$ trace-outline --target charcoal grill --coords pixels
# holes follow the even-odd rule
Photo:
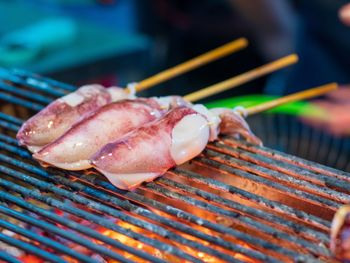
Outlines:
[[[75,87],[22,71],[0,69],[0,96],[2,111],[0,115],[0,260],[12,262],[47,260],[53,262],[335,262],[329,251],[329,232],[331,219],[338,207],[350,201],[350,177],[348,173],[264,147],[259,147],[228,137],[221,138],[218,142],[209,144],[204,153],[189,163],[169,171],[166,175],[131,192],[117,189],[96,172],[69,172],[52,168],[43,168],[34,161],[28,151],[18,146],[14,137],[23,120],[57,97],[75,89]]]

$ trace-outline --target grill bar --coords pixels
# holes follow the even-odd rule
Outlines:
[[[308,168],[289,164],[279,160],[273,159],[257,154],[244,151],[240,149],[234,149],[230,146],[214,143],[215,147],[209,145],[209,148],[217,152],[232,156],[235,160],[234,164],[237,162],[242,165],[248,171],[252,171],[265,177],[273,176],[275,181],[277,179],[296,186],[303,185],[302,189],[320,196],[324,196],[335,201],[345,202],[349,202],[349,197],[347,194],[325,187],[325,183],[328,179],[328,187],[334,186],[339,188],[341,183],[343,185],[342,189],[348,189],[350,186],[350,182],[342,182],[338,180],[334,180],[328,176],[324,176],[306,169]],[[335,202],[326,201],[324,197],[319,202],[330,206],[334,206]],[[244,160],[244,161],[237,160],[238,157]],[[271,170],[273,167],[277,171]]]
[[[239,154],[241,158],[243,158],[260,165],[264,165],[266,167],[271,167],[273,166],[276,170],[299,179],[300,178],[311,183],[308,187],[315,185],[315,187],[320,186],[318,191],[323,191],[322,195],[327,195],[334,198],[344,202],[348,202],[349,200],[348,195],[339,191],[335,191],[329,188],[324,188],[324,186],[340,189],[345,192],[349,192],[350,182],[350,178],[333,178],[329,176],[310,171],[311,166],[307,167],[302,167],[291,164],[288,165],[284,162],[280,160],[275,160],[271,163],[270,158],[260,155],[244,152],[241,150],[236,150],[236,155]],[[226,146],[225,146],[225,148],[231,148]],[[230,152],[234,155],[233,151]]]
[[[49,98],[39,94],[36,94],[36,96],[33,96],[33,92],[28,90],[17,89],[13,89],[13,87],[0,82],[0,90],[4,91],[5,92],[10,92],[14,94],[25,98],[31,100],[38,102],[38,103],[49,104],[54,99]]]
[[[116,199],[99,192],[95,192],[89,188],[87,189],[76,183],[72,184],[69,180],[64,179],[60,175],[57,179],[57,183],[66,185],[75,190],[76,191],[82,191],[86,192],[92,196],[95,196],[110,203],[113,203],[129,211],[138,211],[137,214],[142,215],[165,224],[174,226],[178,229],[190,234],[197,235],[198,237],[211,242],[215,242],[215,239],[208,239],[208,236],[203,235],[199,235],[190,228],[185,228],[176,222],[168,220],[150,213],[149,211],[133,206],[129,204],[125,205]],[[280,253],[292,256],[296,256],[296,254],[291,251],[285,250],[279,246],[271,245],[271,243],[265,242],[254,237],[254,239],[250,238],[250,236],[240,234],[240,232],[227,228],[219,229],[211,224],[210,227],[215,230],[220,230],[220,232],[229,234],[236,238],[240,238],[254,245],[258,245],[264,248],[276,251]],[[16,160],[6,156],[0,155],[0,160],[11,163],[16,166],[38,174],[38,170],[40,170],[40,174],[45,174],[46,178],[48,176],[46,172],[33,166],[17,162]],[[223,241],[216,243],[228,249],[233,249],[238,252],[252,256],[252,251],[247,251],[243,249],[237,249],[237,247],[228,246],[228,244]],[[267,228],[269,234],[273,234],[277,237],[288,237],[288,235],[280,234],[277,231],[267,227],[264,228],[264,225],[260,225],[254,227],[261,230]],[[223,214],[230,217],[237,217],[237,213],[227,212],[226,211],[215,207],[214,212]],[[325,252],[322,248],[309,244],[308,248],[314,248],[313,252],[325,254]],[[200,202],[195,200],[196,207],[205,206],[205,204],[199,205]],[[253,221],[247,218],[251,224],[256,225]],[[160,178],[160,182],[166,181],[167,179]],[[268,259],[259,257],[255,259],[266,260]],[[27,152],[21,149],[17,149],[17,155],[18,151]],[[151,183],[146,187],[152,189]],[[191,198],[186,201],[191,203]],[[323,240],[327,240],[328,239],[323,236]],[[204,225],[203,219],[200,224]],[[177,188],[182,188],[178,185],[176,185]],[[51,179],[56,178],[51,175]],[[159,186],[158,189],[162,189]],[[209,209],[209,206],[205,208]],[[303,242],[299,243],[303,245]],[[319,234],[318,238],[320,238]]]
[[[347,166],[350,161],[350,141],[348,137],[335,137],[325,132],[318,129],[312,128],[304,124],[297,118],[293,116],[282,114],[260,114],[258,115],[251,116],[247,119],[251,126],[251,127],[259,137],[263,138],[265,144],[280,152],[286,152],[311,161],[321,162],[326,165],[348,172],[350,171]],[[295,156],[291,156],[292,160]],[[319,159],[325,157],[325,159]]]
[[[28,81],[14,74],[13,74],[9,71],[1,68],[0,71],[0,78],[5,81],[10,82],[16,85],[18,85],[29,88],[46,93],[47,94],[57,97],[63,96],[66,92],[66,86],[61,83],[60,85],[52,85],[46,84],[41,81],[37,81],[33,78],[29,78]],[[18,89],[15,85],[13,89]]]
[[[0,144],[3,149],[13,153],[17,154],[21,157],[26,158],[30,158],[31,156],[31,154],[25,151],[20,151],[18,147],[13,146],[0,142]]]
[[[123,195],[131,200],[136,201],[143,204],[146,204],[158,210],[160,210],[172,215],[179,219],[185,220],[189,222],[194,223],[221,233],[229,235],[233,237],[237,237],[236,232],[231,229],[218,224],[214,224],[202,218],[197,217],[191,214],[185,212],[174,207],[170,207],[169,205],[164,205],[156,201],[145,198],[141,195],[139,195],[130,192]],[[100,186],[106,189],[117,192],[118,189],[106,182],[96,178],[92,179],[85,176],[81,176],[81,180],[82,179],[89,181],[95,185]],[[328,236],[321,233],[317,233],[315,234],[319,243],[322,240],[328,241]],[[320,247],[312,251],[317,254],[316,250],[321,254],[329,255],[325,248]],[[300,232],[304,230],[302,226],[294,225],[294,232]],[[277,237],[280,237],[277,230],[276,230],[271,234]],[[305,233],[309,232],[313,234],[313,230],[305,228]],[[308,248],[315,248],[310,242]],[[242,211],[247,210],[247,206],[241,210]],[[241,238],[248,243],[248,239],[245,239]],[[149,188],[148,183],[145,188]],[[266,229],[262,226],[259,226],[262,227],[264,231]],[[301,241],[299,245],[303,243]],[[241,220],[242,216],[239,217]],[[280,235],[283,236],[283,234]],[[293,240],[293,238],[290,239]]]
[[[244,199],[256,202],[257,204],[268,208],[272,208],[276,211],[278,211],[283,214],[298,219],[302,219],[302,220],[318,227],[322,229],[327,229],[330,225],[330,223],[317,217],[315,217],[304,212],[276,202],[270,200],[261,196],[256,195],[242,190],[231,185],[228,185],[212,179],[203,177],[198,174],[192,172],[186,171],[181,172],[183,173],[179,173],[179,175],[183,175],[187,177],[191,177],[192,179],[203,183],[211,186],[212,188],[222,190],[240,196]]]
[[[8,244],[22,249],[23,250],[38,256],[51,262],[60,263],[66,263],[66,261],[61,259],[61,258],[50,253],[44,250],[40,249],[35,246],[17,239],[15,238],[10,237],[2,233],[0,233],[0,241],[1,241]]]
[[[0,219],[0,227],[4,228],[8,230],[26,237],[34,241],[40,242],[53,249],[54,249],[59,252],[64,253],[74,258],[83,262],[94,262],[91,258],[87,256],[70,249],[65,246],[50,239],[36,234],[23,228],[10,223],[5,221],[5,220]]]
[[[259,210],[249,208],[249,207],[225,200],[225,201],[221,203],[228,207],[231,207],[236,210],[251,214],[260,218],[263,218],[267,221],[282,225],[296,232],[301,232],[318,241],[329,242],[328,236],[324,234],[291,222],[287,220]],[[207,221],[175,208],[164,205],[158,202],[130,192],[125,194],[125,197],[127,197],[131,200],[152,206],[152,207],[190,222],[193,223],[204,226],[218,232],[233,235],[230,228],[224,227]],[[269,232],[270,228],[239,215],[236,213],[232,213],[231,216],[235,218],[239,217],[244,223],[246,219],[248,223],[274,236],[279,237],[279,233],[275,228],[275,232]],[[89,180],[92,184],[114,191],[118,191],[115,187],[104,181],[98,180],[96,177],[93,181],[92,180],[84,176],[80,179]],[[205,192],[197,189],[196,189],[195,193],[199,196],[209,201],[214,201],[218,203],[223,199],[217,196],[209,194],[210,197],[205,196],[209,193],[202,194]],[[183,176],[183,174],[178,173],[179,168],[177,168],[171,172],[179,176]],[[307,247],[313,247],[309,242]],[[148,184],[144,188],[149,189]],[[158,181],[162,182],[161,177]],[[301,241],[297,241],[302,243],[305,241]],[[194,190],[189,192],[194,193]],[[294,238],[289,236],[292,240]],[[180,190],[181,186],[179,186]]]
[[[99,240],[105,243],[145,259],[151,262],[164,263],[164,261],[154,257],[139,250],[132,248],[117,241],[109,238],[87,227],[77,224],[74,222],[61,217],[56,214],[43,209],[37,206],[31,204],[20,198],[4,192],[0,191],[0,197],[24,209],[28,209],[32,212],[47,218],[56,222],[61,225],[66,226],[96,240]],[[80,239],[80,244],[84,245],[92,249],[97,252],[102,249],[95,246],[93,243],[91,244],[84,239]],[[105,253],[112,258],[116,258],[118,257],[115,253],[111,252],[102,251],[100,252]],[[118,260],[122,262],[129,262],[128,260],[120,256],[119,257]],[[60,235],[64,235],[62,230]]]
[[[238,217],[241,222],[255,228],[256,231],[262,231],[269,235],[279,238],[284,239],[297,244],[303,245],[308,248],[312,249],[314,253],[328,253],[322,248],[307,241],[277,230],[276,228],[269,227],[268,225],[262,224],[255,220],[248,217],[244,217],[237,213],[229,210],[225,210],[219,207],[212,205],[208,205],[204,202],[199,202],[194,205],[205,208],[214,212],[215,213],[222,214],[234,218]],[[176,187],[186,192],[197,195],[208,201],[213,201],[226,207],[235,208],[237,209],[237,204],[229,200],[220,197],[210,193],[190,186],[182,185],[178,183],[168,179],[160,180],[163,183],[165,180],[165,184]],[[315,232],[312,233],[317,235],[317,240],[319,241],[328,242],[328,237],[321,233]],[[263,218],[270,215],[262,215],[260,214],[261,218]],[[187,202],[191,202],[191,198],[186,198]],[[269,248],[277,251],[278,248],[271,247]],[[287,253],[289,252],[281,251],[283,253]],[[181,197],[177,194],[177,198]],[[310,229],[304,228],[306,231]],[[254,210],[255,212],[260,210]],[[279,220],[279,218],[276,219]]]
[[[104,227],[125,235],[155,247],[173,254],[180,257],[191,261],[192,262],[200,262],[199,260],[172,246],[162,243],[157,240],[149,238],[145,236],[119,226],[105,219],[75,207],[68,205],[53,198],[45,196],[36,191],[28,190],[27,188],[17,185],[6,180],[0,179],[0,185],[6,188],[21,194],[25,196],[30,197],[54,207],[66,212],[82,218],[90,222],[93,222]],[[90,206],[89,202],[86,202],[84,198],[62,189],[55,187],[51,184],[41,181],[9,168],[4,167],[0,167],[0,172],[4,173],[10,176],[29,183],[38,188],[45,191],[50,191],[54,189],[55,192],[72,200],[77,200],[82,204]],[[111,214],[117,217],[120,217],[119,213],[115,213],[111,212]]]
[[[0,205],[0,212],[7,215],[22,221],[41,228],[48,231],[48,232],[53,233],[62,237],[68,240],[70,240],[78,244],[84,245],[84,246],[118,261],[123,262],[129,263],[134,261],[127,260],[119,255],[120,254],[115,253],[104,247],[91,242],[91,241],[84,239],[80,236],[77,236],[73,233],[65,231],[51,224],[45,222],[41,220],[40,221],[33,217],[26,215],[24,215],[18,212],[8,208]],[[0,196],[4,199],[11,201],[11,196],[1,191]],[[68,255],[75,251],[68,247],[68,251],[61,251]],[[84,258],[73,256],[76,258],[85,261],[91,259],[89,258],[85,259],[86,255]],[[56,218],[56,219],[55,221],[62,222]],[[64,248],[67,250],[66,246],[61,246]],[[19,201],[18,203],[19,197],[17,203],[18,205]],[[104,236],[101,235],[97,237]]]
[[[31,110],[38,111],[39,111],[44,108],[44,106],[40,104],[25,100],[12,95],[6,93],[0,92],[0,100],[24,107]]]
[[[237,159],[226,154],[223,154],[209,150],[205,152],[211,159],[201,159],[201,162],[213,165],[215,162],[217,167],[220,163],[220,168],[228,172],[233,173],[236,175],[245,177],[270,187],[272,179],[274,182],[281,181],[283,182],[273,184],[273,187],[282,192],[292,195],[296,197],[300,197],[311,200],[318,205],[326,205],[331,209],[335,209],[340,205],[333,201],[298,189],[302,185],[303,189],[311,188],[317,194],[325,195],[329,198],[337,198],[337,201],[345,202],[349,201],[349,197],[336,191],[329,189],[325,189],[312,184],[304,180],[299,180],[279,172],[269,170],[259,165],[255,165],[248,162]],[[289,188],[290,183],[296,184],[297,188]],[[213,149],[210,145],[209,149]],[[241,154],[240,158],[244,158]],[[240,167],[244,167],[243,169],[239,169]],[[239,154],[238,149],[236,154]],[[228,162],[231,165],[227,165]],[[254,172],[254,175],[250,174]]]
[[[243,149],[254,153],[261,154],[272,157],[277,160],[283,161],[295,165],[300,166],[308,170],[314,171],[314,173],[322,178],[322,175],[326,175],[331,176],[328,178],[323,176],[323,178],[327,178],[328,180],[332,179],[336,181],[338,179],[348,181],[350,181],[349,173],[339,170],[317,163],[313,162],[300,158],[296,156],[292,156],[276,150],[256,147],[253,145],[243,142],[239,145],[232,141],[228,139],[224,139],[223,142],[229,142],[229,145]]]
[[[13,138],[3,134],[0,134],[0,140],[4,141],[5,142],[13,145],[18,146],[18,144],[17,140]],[[28,156],[32,156],[31,155],[28,151],[27,154]],[[26,152],[25,150],[24,152]]]
[[[222,209],[218,209],[218,207],[213,206],[207,203],[196,200],[174,192],[169,191],[165,191],[165,189],[160,187],[156,184],[150,183],[147,187],[158,192],[162,193],[166,196],[171,198],[175,198],[182,201],[192,204],[197,207],[204,208],[215,213],[222,214],[229,217],[235,217],[239,216],[236,213],[228,212]],[[249,235],[246,235],[232,229],[228,233],[232,233],[240,239],[248,242],[249,243],[262,248],[283,254],[288,256],[295,257],[300,256],[300,253],[295,253],[294,251],[286,249],[277,245],[265,241],[256,237],[253,237]],[[169,179],[168,181],[169,185],[175,187],[180,186],[174,182],[173,185]]]
[[[16,258],[11,255],[10,256],[7,252],[0,250],[0,260],[2,260],[9,263],[23,263],[20,261]]]
[[[185,187],[188,192],[195,192],[202,197],[207,200],[214,200],[218,203],[223,202],[224,206],[231,207],[239,211],[243,211],[253,216],[265,219],[265,221],[272,222],[276,225],[281,225],[291,229],[297,232],[302,232],[312,238],[319,241],[321,240],[325,242],[329,242],[329,237],[322,233],[309,228],[303,227],[302,225],[293,223],[293,222],[286,220],[286,218],[281,218],[273,214],[266,213],[265,211],[261,211],[257,209],[252,209],[243,205],[233,202],[230,200],[224,200],[217,196],[213,197],[212,194],[209,198],[207,193],[203,193],[202,191],[189,187]],[[213,188],[223,190],[232,193],[240,195],[248,200],[257,199],[258,204],[266,203],[268,207],[275,208],[280,204],[266,200],[260,200],[258,196],[254,196],[253,194],[241,190],[232,186],[227,187],[222,183],[218,181],[211,179],[204,178],[198,174],[179,168],[177,168],[172,171],[178,176],[186,177],[204,184],[209,185]]]
[[[17,75],[23,78],[25,78],[26,83],[29,83],[35,87],[35,88],[40,87],[48,87],[46,88],[52,90],[52,87],[56,87],[65,90],[69,91],[73,91],[77,88],[75,86],[64,83],[48,78],[35,74],[32,73],[22,69],[13,69],[12,72]]]
[[[6,121],[14,123],[12,124],[22,125],[23,121],[15,117],[5,114],[1,112],[0,113],[0,118],[4,119]]]
[[[18,130],[20,127],[18,125],[10,123],[0,120],[0,126],[4,128],[8,129],[14,132],[18,131]]]

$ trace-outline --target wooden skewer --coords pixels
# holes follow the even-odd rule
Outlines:
[[[240,38],[236,40],[226,44],[213,50],[203,54],[190,60],[168,69],[161,72],[155,75],[145,79],[138,83],[135,87],[136,92],[144,90],[167,80],[201,66],[235,52],[246,47],[248,43],[247,39],[243,38]]]
[[[205,88],[189,94],[183,97],[188,101],[193,102],[224,91],[238,86],[262,76],[293,64],[298,61],[298,56],[295,54],[293,54],[282,58],[259,67],[239,75],[224,81]]]
[[[245,114],[250,115],[262,112],[281,105],[284,104],[288,103],[307,99],[319,96],[329,92],[335,90],[339,87],[337,83],[331,83],[299,92],[279,98],[256,106],[251,107],[246,109]]]

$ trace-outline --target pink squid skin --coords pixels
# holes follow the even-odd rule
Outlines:
[[[33,157],[45,163],[65,169],[70,170],[80,170],[92,167],[88,161],[89,157],[110,141],[114,141],[139,126],[152,121],[161,116],[165,112],[160,109],[160,105],[153,99],[136,99],[134,100],[125,100],[109,104],[104,106],[99,109],[75,124],[65,133],[56,140],[42,148],[39,152],[35,153]]]
[[[155,174],[153,178],[163,174],[169,169],[176,165],[171,155],[170,150],[172,139],[172,131],[175,125],[186,116],[199,113],[187,107],[178,107],[168,112],[164,117],[149,124],[132,131],[121,139],[106,145],[91,157],[90,161],[94,168],[105,174],[113,183],[113,177],[116,178],[120,174],[130,174],[131,178],[134,174],[141,173],[150,173]],[[130,189],[135,187],[146,180],[137,181],[135,182],[119,181],[116,186],[123,189]]]
[[[111,93],[109,92],[103,87],[99,85],[90,85],[88,86],[84,86],[76,91],[75,93],[82,97],[82,101],[78,105],[72,106],[70,105],[60,98],[52,102],[45,108],[25,122],[22,126],[17,134],[17,138],[20,144],[23,145],[34,148],[35,147],[40,148],[56,139],[66,131],[77,121],[84,116],[109,103],[113,100]],[[122,96],[123,90],[112,86],[111,90],[114,94]]]

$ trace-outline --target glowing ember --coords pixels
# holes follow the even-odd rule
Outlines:
[[[140,228],[125,222],[117,222],[118,225],[122,227],[144,235],[150,238],[154,238],[163,242],[168,243],[179,248],[183,251],[193,256],[198,258],[203,261],[208,263],[212,263],[216,262],[220,263],[224,261],[213,256],[184,245],[179,244],[161,237],[155,234],[151,233],[146,230]],[[116,232],[109,230],[100,231],[101,233],[111,238],[119,241],[132,247],[137,248],[146,252],[147,253],[159,258],[163,259],[169,262],[189,262],[189,261],[177,258],[177,257],[163,252],[155,248],[151,247],[131,238]],[[226,253],[233,257],[241,260],[248,263],[256,263],[259,261],[253,260],[246,256],[241,254],[227,251]],[[129,253],[114,248],[110,248],[125,257],[129,259],[134,260],[138,262],[148,262],[145,260],[143,260]],[[192,236],[179,232],[176,234],[183,236],[183,237],[197,242],[207,246],[213,246],[209,242],[201,240]],[[251,249],[248,245],[242,242],[238,244],[246,248]],[[117,262],[113,260],[107,260],[107,262],[112,263]],[[210,230],[207,229],[207,234],[210,234]]]
[[[71,220],[95,230],[112,239],[117,240],[122,243],[168,262],[181,263],[189,261],[179,258],[171,254],[167,253],[124,235],[97,225],[93,223],[64,212],[58,209],[52,209],[56,214]],[[167,239],[154,233],[122,221],[117,221],[113,218],[109,219],[119,226],[145,236],[176,247],[188,254],[201,260],[208,263],[220,263],[225,261],[188,246],[183,245],[176,241]],[[18,221],[12,223],[14,223],[35,232],[39,235],[51,238],[57,242],[61,243],[80,253],[84,254],[96,260],[96,262],[104,262],[113,263],[117,261],[102,256],[93,252],[88,249],[73,242],[47,232],[30,225],[25,225]],[[179,231],[172,230],[173,232],[182,237],[187,239],[212,248],[221,252],[248,263],[254,263],[259,262],[244,255],[232,251],[226,250],[209,242]],[[3,248],[9,253],[18,258],[21,262],[28,263],[39,263],[46,261],[34,255],[26,253],[14,247],[4,244]],[[126,258],[136,262],[149,262],[134,255],[106,244],[98,240],[90,240],[96,243],[105,246]],[[51,253],[56,252],[43,246],[39,243],[31,241],[26,238],[15,233],[4,230],[2,232],[15,238],[26,242],[30,242],[34,245]],[[220,234],[201,226],[194,224],[188,224],[194,229],[211,236],[218,236]],[[244,247],[248,249],[252,249],[249,245],[237,240],[233,240],[226,236],[222,236],[225,240],[230,239],[228,241]],[[78,263],[78,261],[68,256],[61,255],[57,253],[57,255],[62,257],[66,261],[70,263]],[[169,218],[169,215],[157,210],[156,214]],[[66,227],[55,224],[65,230]],[[10,253],[12,249],[16,249],[14,253]],[[37,219],[41,219],[38,215]]]
[[[38,257],[34,255],[26,254],[28,255],[25,255],[21,257],[20,256],[20,261],[24,263],[42,263],[45,261],[43,260]]]
[[[113,239],[120,241],[120,242],[128,245],[128,246],[136,248],[156,257],[163,259],[167,261],[176,263],[177,262],[183,262],[183,260],[179,259],[172,255],[163,252],[159,250],[149,246],[143,243],[126,236],[110,230],[102,230],[101,233]],[[150,238],[156,238],[161,239],[157,235],[148,233],[144,230],[130,224],[123,222],[118,222],[117,224],[125,229],[129,229],[135,232],[146,235]],[[140,258],[139,258],[134,255],[124,251],[111,247],[109,248],[113,250],[128,259],[143,263],[143,262],[149,262]],[[107,260],[108,263],[113,263],[118,261],[111,260]]]

